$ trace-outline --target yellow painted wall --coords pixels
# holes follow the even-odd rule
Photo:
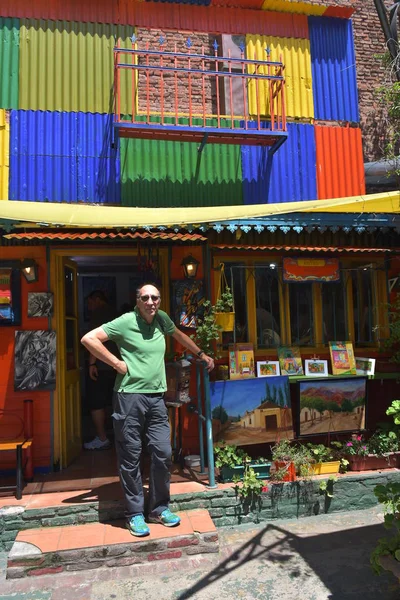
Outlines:
[[[286,81],[285,92],[286,115],[290,117],[305,118],[314,118],[310,48],[310,41],[305,39],[279,38],[270,36],[246,35],[246,54],[248,59],[267,60],[266,48],[270,49],[269,61],[282,61],[285,66],[284,76]],[[268,83],[259,82],[260,111],[262,115],[269,115],[269,88]],[[249,83],[249,106],[250,114],[257,114],[256,85],[254,80]],[[259,72],[268,75],[267,68],[261,68]]]
[[[298,2],[295,0],[265,0],[262,6],[262,10],[269,10],[274,11],[296,13],[303,14],[320,16],[324,14],[327,8],[326,6],[320,5],[311,4],[307,2]]]
[[[0,112],[0,201],[4,200],[8,200],[8,190],[9,168],[9,129],[8,116],[5,110],[1,109]]]

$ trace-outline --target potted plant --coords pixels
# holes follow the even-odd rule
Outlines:
[[[378,544],[371,554],[370,561],[373,569],[377,574],[381,574],[383,570],[391,571],[400,581],[400,483],[396,482],[392,482],[385,485],[379,485],[375,487],[374,492],[378,500],[384,507],[384,528],[391,532],[391,535],[378,540]]]
[[[215,358],[219,358],[218,352],[215,351],[215,342],[220,339],[220,334],[222,330],[221,326],[217,324],[215,316],[215,309],[208,300],[203,303],[204,311],[203,317],[198,319],[198,323],[196,329],[196,333],[190,336],[196,343],[207,355]]]
[[[221,331],[233,331],[235,322],[235,313],[233,310],[234,301],[233,300],[233,296],[229,287],[227,285],[222,293],[218,298],[214,306],[215,318],[216,323],[221,327]]]
[[[364,439],[362,435],[357,434],[353,434],[350,440],[344,443],[343,450],[349,463],[349,470],[354,471],[376,470],[389,468],[397,466],[397,456],[393,457],[375,454],[370,451],[368,444]],[[371,442],[377,444],[377,438]]]
[[[311,470],[313,475],[330,474],[335,474],[339,472],[340,464],[340,460],[336,458],[334,450],[322,444],[316,444],[308,443],[307,446],[311,454],[312,461]]]
[[[255,472],[255,476],[259,479],[267,479],[270,475],[270,468],[271,464],[263,458],[252,460],[248,454],[243,450],[234,445],[230,445],[222,442],[214,447],[215,465],[219,470],[219,474],[220,480],[224,483],[233,481],[235,477],[241,480],[244,478],[246,469],[250,468]]]
[[[275,468],[273,478],[282,481],[296,481],[296,467],[294,459],[295,455],[294,447],[292,447],[289,440],[283,439],[273,446],[271,450],[272,452],[272,458]]]

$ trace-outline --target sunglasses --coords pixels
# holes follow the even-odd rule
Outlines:
[[[150,297],[153,302],[158,302],[156,301],[160,300],[160,296],[152,295],[142,295],[144,296],[140,296],[140,298],[143,302],[147,302],[149,299]]]

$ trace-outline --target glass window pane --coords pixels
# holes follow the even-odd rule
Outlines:
[[[280,345],[281,341],[279,289],[280,284],[277,269],[273,269],[268,266],[263,267],[259,266],[254,270],[255,276],[256,310],[257,334],[257,344],[259,348],[274,348]]]
[[[342,278],[338,283],[321,283],[322,293],[323,341],[326,345],[329,341],[342,340],[347,340],[348,336],[347,333],[346,292]]]
[[[372,274],[370,270],[357,270],[350,273],[352,279],[353,293],[353,306],[354,316],[355,338],[355,343],[370,343],[374,341],[374,329],[373,306],[374,302],[373,297],[373,293]]]
[[[246,278],[249,273],[244,264],[236,263],[225,263],[225,274],[227,279],[228,285],[232,289],[234,299],[235,319],[235,341],[233,332],[223,332],[222,337],[223,347],[226,349],[229,343],[238,342],[248,342],[247,308],[246,285]]]
[[[64,274],[65,296],[65,312],[66,316],[76,316],[75,313],[74,283],[75,273],[72,269],[65,265],[64,270]]]
[[[291,341],[293,345],[304,346],[314,345],[313,303],[312,288],[312,283],[299,283],[297,284],[289,284],[290,321],[291,329]]]

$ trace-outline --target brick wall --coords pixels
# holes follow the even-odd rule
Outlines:
[[[187,113],[189,109],[188,92],[188,82],[186,74],[178,74],[176,81],[173,74],[164,74],[163,93],[160,73],[150,74],[149,79],[149,91],[147,96],[146,74],[142,72],[139,76],[139,110],[146,112],[147,108],[147,102],[149,102],[150,110],[159,114],[161,110],[161,102],[163,102],[165,112],[175,113],[175,89],[177,89],[178,109],[179,113]],[[212,44],[216,36],[204,33],[165,31],[150,29],[138,28],[137,33],[139,49],[145,49],[147,43],[149,50],[161,50],[159,40],[161,35],[166,39],[162,51],[178,52],[187,53],[186,43],[189,37],[192,43],[191,54],[199,54],[214,55]],[[203,92],[205,97],[206,114],[216,113],[216,94],[214,81],[209,78],[193,77],[191,81],[192,114],[203,115]],[[163,66],[174,67],[174,60],[163,58]],[[160,65],[159,57],[149,58],[149,64]],[[178,63],[178,68],[188,67],[186,59]],[[201,67],[199,61],[192,61],[191,69]],[[211,69],[210,65],[206,63],[204,69]],[[141,62],[146,64],[146,58],[142,57]]]

